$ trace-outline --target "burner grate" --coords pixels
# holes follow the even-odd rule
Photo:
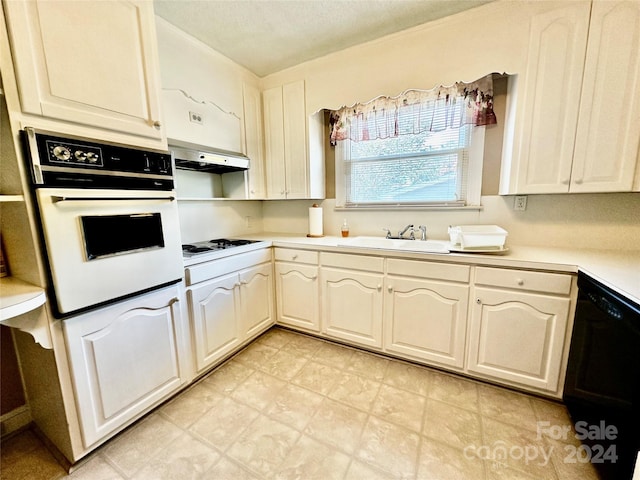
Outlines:
[[[256,240],[217,238],[212,240],[182,245],[183,256],[189,257],[200,254],[236,247],[247,245],[257,242]]]

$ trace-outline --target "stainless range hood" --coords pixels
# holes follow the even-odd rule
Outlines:
[[[195,145],[184,146],[187,144],[178,145],[172,144],[170,140],[169,147],[174,156],[176,168],[197,171],[212,173],[222,173],[242,171],[249,169],[250,163],[250,159],[242,154],[220,150],[211,149]]]

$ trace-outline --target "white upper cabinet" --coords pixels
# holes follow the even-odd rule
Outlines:
[[[638,159],[640,140],[640,1],[611,2],[600,0],[593,3],[577,132],[570,192],[584,192],[627,191],[632,189],[634,173]]]
[[[267,199],[289,199],[322,198],[324,194],[324,171],[317,168],[319,148],[314,148],[311,156],[309,150],[305,96],[305,85],[303,80],[263,90],[266,179]]]
[[[243,101],[244,121],[245,143],[245,153],[250,159],[250,169],[248,172],[248,199],[261,199],[266,197],[265,182],[265,164],[264,166],[262,107],[260,91],[255,86],[245,83],[243,86]]]
[[[109,1],[35,1],[13,1],[5,3],[22,109],[24,113],[120,132],[158,142],[158,147],[167,146],[160,122],[159,72],[153,6],[151,2],[133,0]]]
[[[508,173],[503,175],[500,193],[550,193],[632,191],[640,137],[640,2],[595,0],[592,4],[588,2],[570,2],[560,8],[534,16],[531,22],[529,51],[524,85],[518,86],[518,118],[513,147],[506,143],[503,166]]]

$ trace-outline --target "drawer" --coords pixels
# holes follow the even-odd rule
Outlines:
[[[271,261],[272,257],[271,252],[271,248],[267,248],[240,254],[233,255],[190,266],[185,269],[185,278],[187,286],[211,279],[236,271],[263,263]]]
[[[384,269],[384,258],[374,256],[343,254],[322,252],[320,257],[322,265],[337,268],[362,270],[382,273]]]
[[[412,276],[422,278],[468,283],[470,278],[470,266],[466,265],[457,265],[432,262],[407,260],[391,258],[387,260],[387,273],[393,275]]]
[[[319,252],[315,251],[283,248],[274,248],[274,255],[275,261],[283,261],[295,263],[301,263],[318,265]]]
[[[569,294],[571,288],[572,276],[568,274],[560,274],[519,270],[482,267],[477,267],[476,271],[475,284],[501,287],[519,290],[543,292],[557,294]]]

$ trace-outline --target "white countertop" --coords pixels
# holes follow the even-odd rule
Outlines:
[[[242,235],[242,238],[261,240],[261,242],[242,247],[242,251],[237,249],[223,250],[212,255],[206,255],[185,259],[185,265],[192,264],[273,245],[277,247],[316,249],[353,253],[382,255],[405,258],[415,258],[460,263],[541,270],[572,273],[583,272],[640,305],[640,250],[573,249],[569,248],[514,246],[508,245],[508,252],[501,254],[458,253],[421,253],[339,246],[340,237],[328,236],[317,238],[310,238],[302,235],[264,232],[260,234]]]

